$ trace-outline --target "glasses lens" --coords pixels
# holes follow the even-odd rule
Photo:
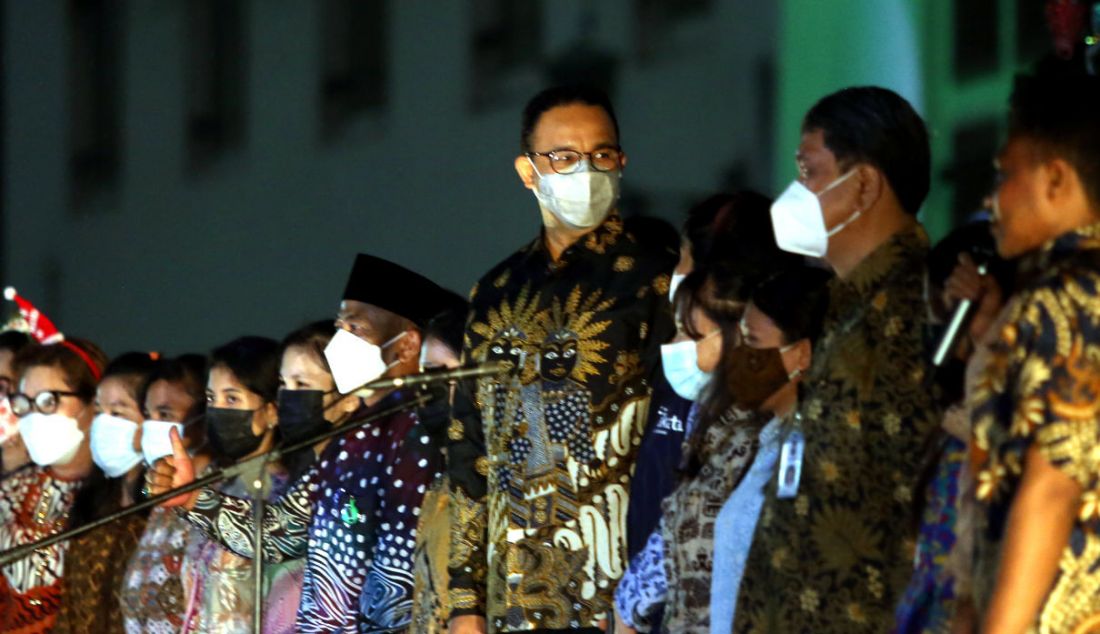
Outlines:
[[[573,172],[577,167],[582,156],[577,152],[571,151],[557,151],[549,153],[548,158],[552,168],[556,173],[563,174],[567,174]]]
[[[29,398],[22,394],[15,394],[10,398],[10,403],[12,411],[17,417],[21,417],[29,413],[31,409],[31,402]]]
[[[618,168],[620,164],[620,154],[617,150],[611,149],[603,149],[592,153],[592,165],[596,170],[603,171],[610,171]]]
[[[38,394],[35,399],[35,403],[38,411],[44,414],[51,414],[56,412],[59,401],[59,397],[57,393],[51,391],[47,391]]]

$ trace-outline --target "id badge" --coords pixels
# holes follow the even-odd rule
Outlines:
[[[787,436],[781,448],[779,469],[777,476],[778,480],[777,495],[778,499],[788,499],[796,497],[800,481],[805,443],[804,436],[800,429],[795,429]]]

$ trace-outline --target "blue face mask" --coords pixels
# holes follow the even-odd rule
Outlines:
[[[692,401],[696,401],[705,387],[709,384],[712,374],[700,369],[698,363],[698,343],[718,333],[717,330],[697,341],[689,340],[661,345],[662,366],[665,376],[673,390],[682,398]]]

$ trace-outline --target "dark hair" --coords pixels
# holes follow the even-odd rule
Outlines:
[[[306,349],[318,362],[326,372],[331,373],[327,360],[324,354],[324,349],[335,335],[336,327],[332,319],[325,319],[312,322],[293,331],[284,338],[280,346],[280,359],[290,347],[300,347]]]
[[[143,392],[142,388],[157,365],[156,359],[154,354],[142,352],[127,352],[113,359],[103,372],[102,380],[113,377],[118,377],[124,380],[131,396],[136,400],[140,411],[142,405],[141,401]]]
[[[800,265],[802,258],[780,249],[776,242],[770,213],[771,199],[750,189],[735,192],[715,194],[695,205],[689,210],[683,233],[689,243],[695,267],[711,271],[719,296],[739,298],[746,301],[745,291],[776,271]]]
[[[616,116],[610,100],[604,91],[588,85],[564,85],[545,89],[530,99],[523,110],[521,128],[520,149],[524,153],[532,151],[531,138],[542,115],[553,108],[578,103],[602,108],[607,114],[613,125],[617,141],[619,137],[619,128]]]
[[[927,195],[930,184],[931,158],[928,134],[924,122],[907,101],[895,92],[881,87],[866,86],[846,88],[822,98],[805,115],[802,128],[805,132],[819,130],[823,132],[825,145],[834,155],[839,166],[846,170],[857,163],[866,163],[875,167],[883,173],[903,209],[910,214],[916,215]]]
[[[697,331],[692,320],[692,314],[697,308],[718,325],[721,338],[721,354],[723,358],[738,338],[740,321],[748,298],[747,293],[740,294],[741,286],[732,294],[722,296],[708,271],[696,267],[681,283],[674,298],[674,310],[682,330],[693,339],[698,340],[709,334]],[[707,458],[703,449],[707,431],[729,408],[730,403],[723,404],[719,401],[731,401],[727,390],[717,388],[721,380],[716,373],[711,381],[711,385],[700,398],[697,423],[686,440],[684,474],[690,477],[697,474]]]
[[[250,391],[258,395],[266,402],[275,402],[279,387],[279,370],[281,358],[281,348],[279,343],[270,338],[254,336],[243,336],[213,350],[210,356],[209,368],[224,367],[230,370],[241,384]]]
[[[828,270],[804,265],[800,267],[783,271],[769,278],[758,286],[752,293],[751,304],[772,320],[783,334],[784,345],[805,339],[815,344],[821,334],[823,322],[829,301],[828,284],[834,275]]]
[[[1100,112],[1100,77],[1088,75],[1077,60],[1067,62],[1050,56],[1037,64],[1034,73],[1017,75],[1010,101],[1010,111],[1008,119],[1009,135],[1028,138],[1036,143],[1040,152],[1064,158],[1077,172],[1093,209],[1100,212]]]
[[[97,374],[101,374],[107,362],[107,357],[100,348],[88,340],[68,336],[64,343],[30,346],[22,349],[16,356],[14,363],[16,375],[20,377],[33,367],[55,367],[62,371],[65,382],[71,390],[87,401],[93,399],[98,381]],[[94,373],[86,359],[68,346],[72,345],[80,349],[97,369]]]
[[[423,335],[424,339],[431,337],[445,344],[458,356],[462,354],[465,329],[469,311],[469,305],[464,300],[461,305],[455,305],[439,313],[430,319],[425,328]]]
[[[186,394],[192,398],[194,402],[191,410],[184,419],[189,420],[203,413],[205,409],[206,359],[201,355],[193,353],[187,353],[174,358],[163,358],[157,361],[156,365],[147,378],[140,392],[140,399],[143,407],[150,386],[159,381],[163,381],[181,386]]]
[[[7,350],[17,354],[23,349],[33,344],[33,339],[26,333],[16,330],[7,330],[0,333],[0,350]]]

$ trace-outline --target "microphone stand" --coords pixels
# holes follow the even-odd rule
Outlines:
[[[279,459],[282,455],[306,449],[312,450],[314,445],[346,433],[367,424],[422,405],[430,401],[432,397],[422,395],[357,420],[334,427],[310,438],[282,448],[276,448],[247,460],[214,471],[189,483],[149,498],[90,522],[27,544],[16,546],[0,553],[0,566],[6,566],[30,555],[39,549],[72,539],[120,519],[156,506],[180,495],[211,486],[239,476],[249,484],[253,502],[253,538],[255,543],[253,555],[254,589],[255,604],[253,614],[253,632],[260,632],[262,625],[262,609],[263,530],[263,507],[268,481],[265,467],[268,462]]]

